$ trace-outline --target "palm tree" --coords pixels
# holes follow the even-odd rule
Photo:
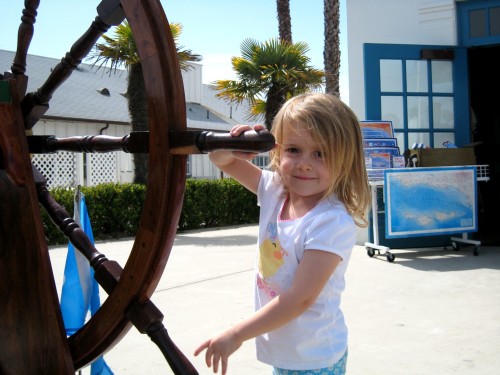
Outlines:
[[[131,29],[127,21],[125,21],[114,29],[115,34],[113,38],[103,35],[104,43],[98,43],[95,47],[95,51],[89,58],[94,60],[94,65],[99,65],[99,68],[105,66],[110,67],[110,73],[120,67],[124,67],[128,72],[128,82],[126,95],[128,102],[129,113],[131,117],[132,131],[144,131],[148,129],[147,120],[148,116],[147,109],[147,101],[141,62],[138,53]],[[171,23],[170,28],[176,47],[177,54],[181,69],[186,70],[190,68],[188,61],[201,61],[201,56],[193,53],[177,43],[179,37],[182,31],[182,25],[178,23]],[[147,169],[147,155],[141,154],[133,154],[134,166],[134,183],[146,183]]]
[[[250,103],[249,119],[255,119],[263,115],[265,116],[265,125],[269,129],[278,110],[286,100],[300,93],[320,88],[322,84],[324,75],[323,71],[313,68],[310,64],[310,59],[305,54],[310,50],[305,42],[291,43],[283,42],[277,38],[261,43],[253,39],[245,39],[241,46],[242,57],[232,57],[233,70],[237,73],[237,80],[220,80],[215,82],[216,88],[219,92],[215,95],[231,103],[241,103],[245,101]]]
[[[338,97],[340,96],[339,80],[340,60],[339,24],[340,20],[339,0],[324,0],[324,32],[325,36],[324,55],[325,77],[325,91]]]
[[[279,36],[281,40],[285,42],[292,43],[292,38],[291,21],[289,0],[277,0],[277,15],[279,30]]]

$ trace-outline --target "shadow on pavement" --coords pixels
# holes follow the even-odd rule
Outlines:
[[[489,269],[500,270],[500,247],[479,246],[478,256],[473,255],[472,247],[462,246],[460,250],[456,251],[452,249],[434,248],[404,249],[405,250],[392,249],[389,251],[396,256],[393,266],[402,266],[424,271],[429,271],[448,272],[481,269]],[[379,256],[375,255],[374,259],[387,262],[385,256]]]

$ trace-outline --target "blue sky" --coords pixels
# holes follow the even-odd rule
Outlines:
[[[240,56],[240,45],[245,38],[252,38],[262,42],[278,35],[275,0],[161,0],[168,22],[177,22],[183,24],[183,31],[179,39],[181,45],[203,56],[203,83],[209,83],[215,80],[235,78],[230,61],[232,56]],[[41,0],[35,25],[35,33],[29,49],[30,54],[56,58],[61,58],[88,27],[95,17],[98,1],[77,1]],[[323,17],[323,0],[290,0],[290,6],[292,22],[292,37],[295,42],[302,41],[307,43],[310,48],[308,55],[316,68],[323,69],[324,26]],[[0,49],[15,51],[17,43],[17,32],[22,14],[23,2],[9,0],[2,3],[2,10],[0,14],[0,24],[2,28],[0,35]],[[341,95],[343,100],[348,101],[345,0],[341,0]],[[10,67],[0,67],[2,71]]]

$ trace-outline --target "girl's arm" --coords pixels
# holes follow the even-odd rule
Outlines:
[[[237,324],[216,336],[206,341],[197,348],[194,354],[197,355],[206,349],[205,359],[208,367],[212,366],[215,374],[218,370],[220,361],[222,374],[226,374],[228,361],[228,357],[241,346],[243,342],[270,331],[277,329],[303,313],[315,301],[331,275],[341,260],[340,256],[333,253],[317,250],[306,250],[299,265],[291,288],[276,297],[265,306]]]
[[[209,153],[210,160],[221,170],[235,179],[253,193],[257,193],[257,190],[262,171],[256,166],[249,161],[258,155],[254,153],[230,151],[216,151]],[[252,129],[249,125],[238,125],[233,127],[230,132],[232,136],[237,136],[244,132]],[[265,128],[261,125],[256,125],[253,129],[257,130],[264,130]]]

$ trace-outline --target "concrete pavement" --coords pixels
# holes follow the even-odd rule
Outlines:
[[[500,372],[500,247],[480,247],[478,256],[473,256],[471,251],[464,247],[459,251],[436,249],[403,250],[391,249],[396,256],[395,263],[389,263],[384,256],[368,258],[364,245],[355,248],[347,274],[346,282],[347,286],[343,296],[343,307],[350,333],[349,346],[348,375],[390,375],[457,374],[496,375]],[[165,316],[164,322],[173,340],[192,362],[201,374],[213,373],[204,365],[204,359],[192,356],[195,348],[203,341],[224,328],[251,313],[253,309],[253,268],[258,228],[254,225],[190,232],[177,234],[168,264],[152,300]],[[103,357],[116,375],[137,374],[168,374],[172,373],[160,351],[148,338],[132,328],[122,341]],[[246,342],[229,360],[229,375],[271,374],[270,368],[256,361],[253,342]],[[133,243],[132,239],[99,243],[95,244],[99,251],[124,266]],[[53,247],[50,251],[57,287],[61,288],[67,247]],[[89,374],[89,369],[83,369],[81,374]],[[107,295],[101,291],[101,300]]]

